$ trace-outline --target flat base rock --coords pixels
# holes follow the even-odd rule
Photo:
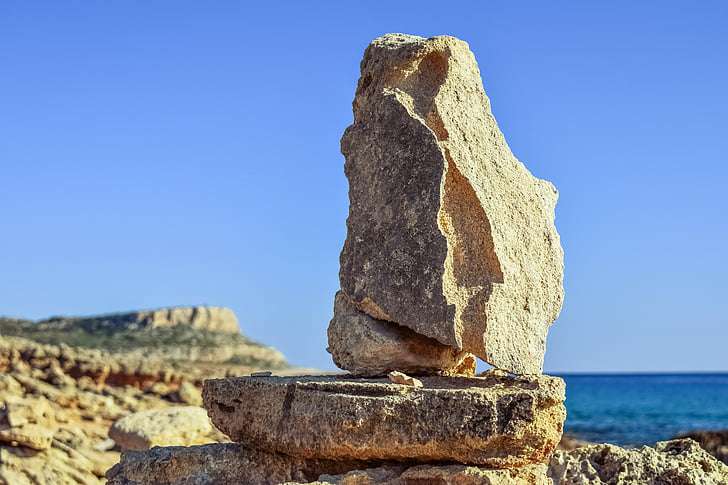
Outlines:
[[[248,448],[236,443],[217,443],[213,444],[185,447],[180,446],[164,447],[156,447],[149,450],[124,452],[119,463],[106,472],[107,485],[233,485],[252,484],[269,485],[290,482],[307,482],[315,480],[322,474],[339,474],[364,465],[361,461],[337,462],[322,460],[306,460],[281,454],[270,453]]]
[[[204,381],[203,393],[205,406],[214,424],[234,441],[250,447],[309,459],[405,461],[414,463],[453,462],[497,468],[513,468],[547,461],[559,442],[565,417],[564,401],[565,387],[562,379],[546,376],[513,377],[491,373],[483,377],[421,377],[422,387],[394,384],[387,379],[359,378],[348,376],[244,377]]]
[[[548,478],[546,465],[540,464],[511,469],[487,469],[473,466],[457,465],[443,465],[439,466],[425,465],[406,467],[387,466],[371,469],[352,471],[342,475],[331,476],[323,475],[315,482],[310,482],[306,485],[418,485],[426,484],[451,485],[553,485],[552,481]]]
[[[144,451],[132,451],[124,453],[120,462],[107,472],[108,485],[271,485],[275,484],[298,485],[308,484],[331,485],[416,485],[429,484],[488,485],[548,485],[552,483],[546,474],[546,465],[532,465],[520,468],[496,470],[464,465],[419,465],[413,466],[389,464],[371,468],[360,462],[337,462],[322,460],[304,460],[280,454],[273,454],[247,448],[237,443],[227,443],[187,447],[158,447]]]

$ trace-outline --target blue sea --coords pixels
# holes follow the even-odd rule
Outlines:
[[[697,429],[709,430],[728,429],[728,373],[712,374],[574,374],[560,375],[567,382],[567,419],[564,431],[589,441],[629,445],[649,444],[671,438],[678,434]]]

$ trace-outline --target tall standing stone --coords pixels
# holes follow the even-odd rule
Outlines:
[[[377,320],[403,326],[452,348],[473,353],[498,368],[521,374],[541,373],[548,327],[557,317],[563,301],[563,254],[553,218],[558,193],[552,184],[534,177],[511,152],[491,112],[475,59],[466,42],[446,36],[427,39],[403,34],[389,34],[374,40],[365,52],[353,107],[354,121],[340,141],[349,183],[350,210],[347,225],[348,234],[340,259],[340,288],[357,310]]]

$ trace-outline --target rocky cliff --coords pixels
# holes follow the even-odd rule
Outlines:
[[[251,341],[239,333],[237,320],[231,310],[222,308],[193,307],[165,309],[79,318],[53,318],[38,322],[0,317],[0,485],[101,484],[107,469],[119,461],[120,451],[168,445],[188,445],[226,441],[226,437],[211,425],[201,405],[200,385],[205,378],[248,374],[257,371],[274,369],[285,374],[288,366],[282,354],[274,349]]]
[[[237,319],[233,311],[227,308],[198,306],[194,307],[179,307],[82,317],[55,317],[35,322],[24,320],[0,318],[0,334],[28,338],[40,343],[55,344],[63,343],[73,347],[102,350],[113,353],[122,354],[122,358],[156,359],[168,362],[194,362],[248,366],[258,368],[285,368],[287,364],[282,354],[276,350],[252,341],[240,333]]]

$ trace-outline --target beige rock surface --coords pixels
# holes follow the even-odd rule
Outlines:
[[[237,443],[225,443],[186,447],[159,447],[144,451],[135,451],[123,453],[120,463],[107,472],[108,485],[239,485],[246,484],[264,485],[295,481],[309,482],[323,473],[340,473],[356,467],[359,463],[301,459],[281,454],[275,454],[247,448]]]
[[[186,446],[214,442],[214,430],[206,412],[204,408],[191,406],[179,406],[140,412],[129,415],[115,422],[109,430],[109,437],[115,441],[123,450],[144,450],[156,446]]]
[[[689,438],[699,443],[699,445],[709,453],[724,463],[728,464],[728,428],[721,430],[699,430],[679,435],[674,439],[680,439]]]
[[[21,446],[37,450],[44,450],[50,448],[55,430],[34,424],[26,424],[16,427],[4,427],[0,425],[0,443],[10,444],[12,446]]]
[[[0,484],[5,485],[99,485],[103,482],[93,473],[94,465],[88,458],[72,448],[55,440],[49,449],[42,451],[38,451],[23,447],[0,446]]]
[[[340,475],[324,475],[308,485],[422,485],[426,484],[439,485],[552,485],[551,481],[546,474],[547,466],[542,464],[510,469],[488,469],[471,466],[459,465],[421,465],[412,467],[400,466],[387,466],[363,470],[356,470]]]
[[[182,403],[194,406],[202,406],[202,398],[200,389],[196,386],[189,382],[185,381],[180,384],[178,389],[174,395],[174,399]]]
[[[395,322],[443,344],[474,353],[496,367],[520,373],[541,373],[547,330],[562,308],[563,254],[553,220],[558,191],[549,183],[534,177],[511,152],[491,112],[475,60],[466,43],[452,37],[425,38],[401,34],[389,34],[374,40],[365,52],[354,104],[354,121],[343,136],[341,144],[349,186],[350,209],[347,224],[348,234],[341,256],[340,280],[342,291],[352,299],[359,310],[379,320]]]
[[[370,376],[382,375],[395,369],[414,374],[429,374],[438,373],[474,375],[476,362],[473,355],[442,344],[431,338],[420,335],[406,327],[374,318],[356,309],[350,300],[343,292],[338,291],[335,298],[334,316],[329,325],[328,330],[329,351],[336,365],[354,374]]]
[[[414,462],[452,461],[498,468],[522,466],[547,461],[560,439],[564,417],[564,384],[561,379],[547,376],[516,377],[494,376],[478,378],[456,377],[422,377],[422,388],[392,384],[386,379],[365,379],[342,376],[310,376],[306,377],[243,377],[204,381],[203,393],[205,405],[215,426],[235,441],[251,447],[308,458],[376,460],[408,460]]]
[[[149,358],[141,359],[124,354],[62,345],[42,344],[23,338],[0,335],[0,462],[0,485],[21,485],[100,484],[106,471],[118,462],[120,455],[113,440],[108,439],[108,432],[114,421],[132,413],[169,407],[180,401],[200,399],[199,392],[194,384],[204,376],[224,376],[230,373],[249,373],[261,368],[248,365],[225,365],[197,362],[169,362]],[[225,436],[215,430],[211,439],[227,441]],[[292,372],[285,369],[276,372]]]
[[[553,480],[555,485],[723,485],[728,483],[728,467],[710,455],[693,440],[685,439],[657,443],[654,447],[643,447],[636,449],[625,449],[613,445],[603,444],[584,446],[571,451],[557,451],[550,460],[549,475]]]

